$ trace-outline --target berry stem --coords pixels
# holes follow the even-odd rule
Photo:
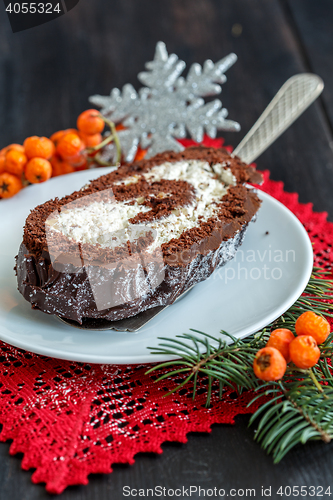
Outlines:
[[[116,162],[117,163],[119,163],[121,158],[121,147],[119,139],[114,122],[109,121],[105,119],[104,118],[105,121],[109,126],[110,127],[116,148],[117,153]]]
[[[111,166],[114,164],[107,161],[105,161],[101,158],[99,153],[98,152],[90,161],[93,163],[98,163],[98,165],[103,166]],[[92,166],[91,168],[93,168]]]
[[[328,396],[325,394],[323,389],[321,385],[318,381],[318,380],[315,375],[311,367],[308,371],[310,377],[318,390],[323,396],[324,398],[328,399]]]
[[[92,147],[88,147],[87,149],[89,152],[89,153],[98,151],[104,147],[108,144],[113,140],[113,136],[114,135],[110,134],[101,142],[97,145]]]

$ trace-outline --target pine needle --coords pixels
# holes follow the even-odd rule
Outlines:
[[[319,268],[314,268],[308,284],[303,293],[288,311],[264,329],[242,340],[236,338],[222,330],[220,338],[197,330],[177,336],[173,339],[162,338],[158,347],[150,348],[152,354],[176,357],[176,360],[164,362],[152,367],[146,374],[163,370],[154,382],[158,382],[168,378],[180,380],[168,394],[176,392],[190,382],[193,383],[193,400],[197,394],[199,377],[207,377],[207,392],[206,407],[210,406],[214,386],[214,382],[218,382],[218,397],[222,399],[224,387],[228,387],[240,393],[244,390],[252,390],[257,392],[249,406],[256,401],[265,398],[264,402],[252,416],[249,425],[257,424],[255,438],[266,452],[271,454],[276,464],[295,446],[313,440],[321,440],[327,444],[333,437],[333,372],[328,359],[333,356],[333,332],[321,346],[321,357],[313,370],[300,370],[294,364],[290,364],[282,381],[263,383],[255,377],[252,366],[256,352],[266,345],[271,330],[281,327],[287,328],[295,333],[295,321],[302,312],[311,311],[326,317],[333,317],[333,304],[327,302],[333,299],[333,280],[325,278],[330,274]]]

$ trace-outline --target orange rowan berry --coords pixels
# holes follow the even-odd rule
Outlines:
[[[85,111],[80,114],[77,120],[77,127],[80,132],[91,135],[99,133],[103,131],[105,124],[103,120],[99,111],[94,109],[90,109]]]
[[[28,160],[25,154],[15,149],[11,149],[6,153],[5,162],[5,170],[10,173],[19,176],[21,176],[24,171],[24,168],[27,163]]]
[[[9,198],[13,196],[19,192],[22,188],[22,184],[21,179],[14,175],[6,172],[0,174],[0,197],[5,198]]]
[[[285,359],[281,353],[275,348],[266,346],[257,352],[255,358],[253,365],[253,369],[256,376],[260,379],[266,381],[271,381],[278,380],[282,378],[286,370],[287,364]]]
[[[25,153],[25,151],[24,146],[14,143],[7,146],[0,151],[0,155],[2,153],[6,153],[11,150],[15,150],[20,152]]]
[[[82,132],[79,132],[79,135],[86,147],[92,147],[96,146],[102,142],[102,137],[101,133],[92,134],[86,134]]]
[[[0,173],[3,173],[5,171],[6,155],[5,153],[0,153]]]
[[[57,156],[53,156],[50,161],[52,166],[52,177],[74,172],[75,171],[74,167],[67,162],[63,160]]]
[[[59,141],[65,134],[70,132],[75,134],[78,135],[80,135],[79,134],[78,130],[74,129],[65,129],[67,130],[62,130],[58,131],[51,135],[50,140],[55,144],[55,148],[56,147]]]
[[[144,158],[147,152],[147,150],[145,149],[138,148],[136,155],[134,159],[135,163],[137,161],[139,161]]]
[[[24,144],[25,151],[26,155],[29,159],[36,157],[47,159],[51,158],[54,153],[55,147],[52,141],[45,137],[32,136],[25,139]]]
[[[76,167],[86,166],[87,162],[85,155],[78,153],[78,154],[72,157],[69,157],[65,160],[73,166]]]
[[[59,155],[65,160],[76,156],[84,147],[82,142],[77,133],[69,132],[64,134],[62,138],[58,142],[56,150]]]
[[[56,146],[59,141],[63,136],[65,133],[64,129],[56,132],[51,135],[50,139],[55,145]]]
[[[79,135],[79,131],[78,130],[73,128],[68,128],[70,129],[67,129],[63,132],[68,133],[73,133],[77,135]]]
[[[313,367],[317,363],[320,356],[320,350],[315,339],[309,335],[300,335],[291,342],[289,347],[291,360],[296,366],[303,369],[307,369]]]
[[[295,337],[292,332],[288,329],[281,328],[276,330],[272,331],[269,339],[266,345],[268,347],[273,347],[280,351],[283,356],[286,360],[287,364],[290,361],[289,344]]]
[[[330,332],[330,325],[328,321],[324,318],[311,311],[307,311],[299,316],[295,324],[296,335],[310,335],[316,340],[317,344],[320,344],[326,340]]]
[[[25,171],[25,176],[28,181],[32,183],[39,183],[47,181],[51,177],[52,173],[52,167],[50,162],[44,158],[35,157],[30,160],[27,165]]]

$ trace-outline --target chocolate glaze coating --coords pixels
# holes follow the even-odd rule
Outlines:
[[[83,318],[102,318],[114,321],[132,316],[149,308],[173,303],[179,295],[195,284],[208,278],[216,268],[220,267],[233,258],[244,237],[249,222],[255,219],[261,202],[254,191],[242,185],[247,182],[259,183],[262,179],[260,174],[237,158],[233,158],[224,150],[200,147],[192,147],[181,153],[166,152],[133,165],[121,167],[117,170],[90,183],[88,187],[60,200],[55,199],[35,208],[28,217],[24,229],[24,238],[18,253],[16,268],[19,292],[31,303],[32,307],[49,314],[53,314],[82,323]],[[187,159],[206,160],[212,165],[216,163],[225,163],[231,170],[237,180],[237,185],[229,188],[228,193],[222,198],[218,216],[201,223],[198,227],[187,230],[181,236],[162,245],[163,267],[164,279],[157,287],[154,282],[157,266],[161,265],[158,257],[151,256],[149,265],[144,270],[146,279],[143,287],[141,274],[136,271],[140,265],[135,256],[124,261],[117,259],[112,267],[108,264],[114,260],[114,252],[97,252],[93,245],[81,245],[91,257],[90,265],[97,277],[101,274],[103,283],[114,283],[112,293],[119,298],[118,305],[101,310],[97,309],[95,299],[85,267],[81,267],[80,259],[71,258],[60,266],[52,266],[46,240],[45,221],[52,212],[71,202],[93,193],[100,193],[124,177],[145,172],[154,166],[166,161],[173,162]],[[181,206],[182,187],[175,194],[174,205],[157,207],[164,214],[176,206]],[[116,199],[133,195],[115,192]],[[153,202],[151,210],[156,210]]]

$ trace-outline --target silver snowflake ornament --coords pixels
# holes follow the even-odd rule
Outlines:
[[[116,123],[122,123],[126,128],[118,132],[124,158],[128,162],[133,161],[139,145],[144,149],[148,149],[146,158],[167,150],[182,151],[184,147],[175,139],[184,138],[188,134],[198,143],[202,142],[205,131],[210,138],[216,138],[217,130],[240,131],[240,125],[236,122],[226,119],[228,113],[218,98],[207,103],[203,98],[221,93],[221,85],[226,81],[225,72],[237,61],[237,56],[232,53],[214,64],[211,60],[207,60],[202,67],[196,63],[192,65],[186,77],[180,76],[187,65],[174,54],[168,55],[164,42],[157,42],[154,60],[146,63],[146,71],[139,73],[138,79],[145,86],[137,92],[132,85],[126,84],[121,91],[116,88],[112,90],[110,96],[93,95],[88,100],[96,106],[100,107],[103,115]],[[112,156],[112,145],[106,153]]]

